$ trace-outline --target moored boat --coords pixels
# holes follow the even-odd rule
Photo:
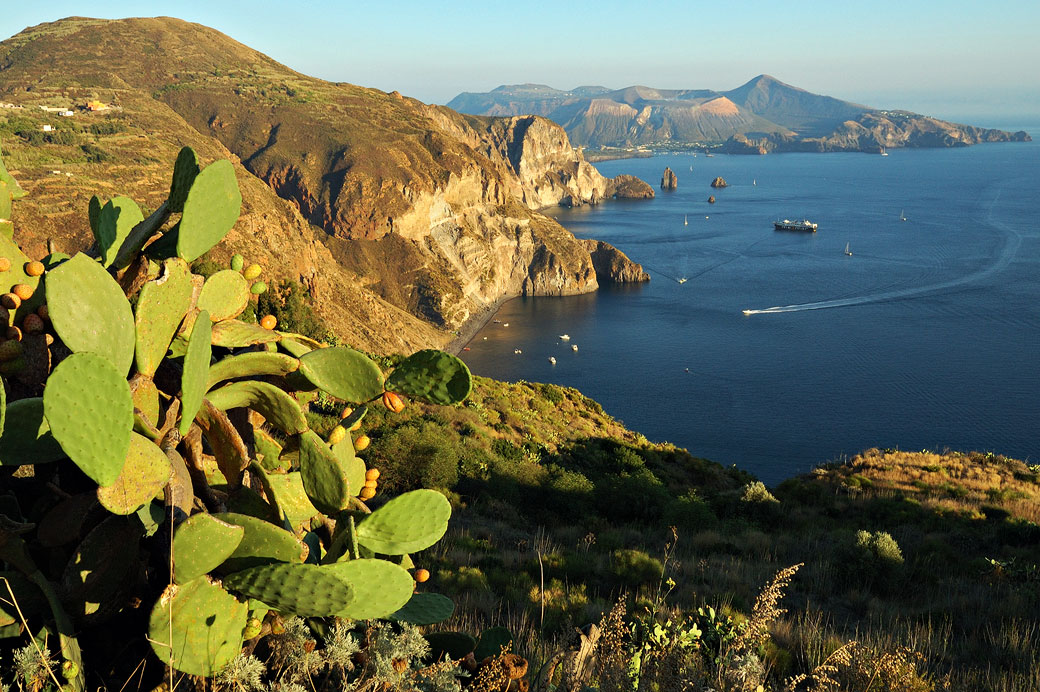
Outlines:
[[[781,221],[779,220],[774,222],[774,228],[778,231],[795,231],[816,232],[819,225],[806,219],[795,221],[785,219]]]

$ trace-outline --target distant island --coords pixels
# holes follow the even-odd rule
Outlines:
[[[582,86],[566,92],[538,84],[503,85],[488,93],[461,93],[446,105],[462,113],[493,116],[542,115],[562,125],[574,145],[604,150],[654,148],[673,149],[711,147],[724,153],[755,154],[796,151],[805,152],[857,151],[877,154],[889,148],[957,147],[986,142],[1031,141],[1026,131],[1012,132],[953,123],[907,111],[878,109],[806,91],[762,74],[736,89],[721,92],[707,89],[668,90],[637,86],[614,90],[599,86]]]

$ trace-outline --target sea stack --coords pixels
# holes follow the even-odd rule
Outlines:
[[[707,201],[708,201],[709,204],[714,204],[716,201],[715,197],[712,195],[710,195]]]
[[[727,182],[721,177],[717,177],[712,181],[711,186],[713,188],[723,188],[728,186]]]
[[[677,188],[677,175],[667,166],[662,176],[661,187],[667,190],[673,190]]]

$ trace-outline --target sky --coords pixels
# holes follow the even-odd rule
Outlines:
[[[589,1],[453,2],[449,0],[377,2],[302,0],[282,2],[124,0],[103,2],[52,0],[9,4],[0,15],[0,38],[8,37],[29,26],[73,15],[110,18],[168,15],[211,26],[298,71],[316,77],[400,92],[427,102],[445,103],[461,91],[486,91],[502,84],[533,82],[564,89],[590,84],[618,88],[639,84],[662,88],[732,89],[762,73],[807,90],[881,108],[903,108],[948,119],[973,118],[972,124],[993,126],[1040,118],[1040,0],[934,0],[805,1],[741,0],[639,3],[609,0]]]

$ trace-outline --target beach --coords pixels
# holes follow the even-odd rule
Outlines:
[[[443,350],[457,356],[473,339],[495,316],[503,304],[515,296],[509,296],[501,298],[473,315],[461,325],[456,336],[445,346]]]

